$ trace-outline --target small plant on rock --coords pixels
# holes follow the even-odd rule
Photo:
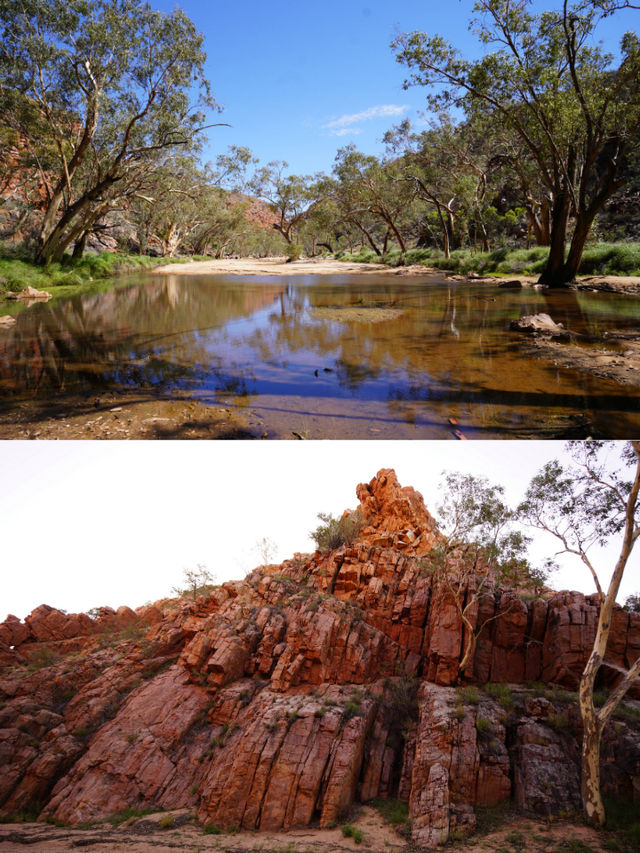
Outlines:
[[[183,568],[184,587],[173,587],[171,591],[182,597],[190,597],[195,601],[198,596],[210,591],[215,583],[215,576],[202,564],[197,564],[195,569]]]
[[[345,544],[349,544],[357,538],[364,524],[364,518],[360,509],[352,512],[345,512],[340,518],[336,519],[330,514],[318,513],[318,517],[323,523],[317,527],[315,531],[310,532],[310,536],[316,543],[319,550],[324,551],[334,550]]]

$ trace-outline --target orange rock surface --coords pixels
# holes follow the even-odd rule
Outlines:
[[[473,829],[475,805],[490,806],[509,798],[544,813],[578,806],[579,717],[576,705],[557,687],[548,696],[524,682],[541,682],[574,690],[594,634],[596,600],[570,591],[527,600],[510,590],[494,589],[480,603],[476,619],[494,618],[479,637],[472,675],[459,687],[462,627],[450,595],[435,582],[424,559],[440,535],[418,492],[400,486],[393,471],[385,470],[356,490],[367,522],[358,541],[331,552],[299,555],[279,566],[259,567],[243,581],[226,583],[194,601],[183,598],[140,608],[102,609],[95,618],[40,606],[22,622],[11,615],[0,627],[0,810],[4,815],[37,808],[41,815],[74,824],[100,818],[127,808],[192,808],[203,823],[269,831],[339,821],[352,802],[397,796],[409,804],[414,841],[429,847],[445,840],[452,831]],[[604,733],[603,782],[606,791],[623,799],[640,798],[640,743],[637,724],[620,719]],[[601,681],[610,685],[640,650],[640,616],[617,609]],[[508,699],[483,688],[487,682],[511,682]]]

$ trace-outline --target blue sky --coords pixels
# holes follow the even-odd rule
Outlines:
[[[424,93],[419,89],[402,90],[404,72],[389,46],[395,33],[416,30],[442,34],[469,55],[478,54],[479,46],[467,29],[473,6],[472,0],[326,0],[322,2],[279,0],[237,0],[231,3],[218,0],[184,0],[178,3],[205,36],[205,48],[208,55],[207,72],[218,101],[225,108],[219,119],[233,126],[213,128],[205,158],[212,160],[231,144],[249,146],[263,163],[276,159],[288,161],[292,173],[330,172],[337,149],[352,142],[366,153],[382,153],[381,137],[387,129],[405,117],[417,120],[424,105]],[[602,31],[605,43],[613,49],[622,31],[637,28],[638,12],[626,12],[607,22]],[[177,5],[173,0],[151,0],[153,7],[169,12]],[[558,0],[534,2],[535,10],[557,7]]]

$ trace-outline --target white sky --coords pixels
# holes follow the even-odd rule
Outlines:
[[[265,535],[278,545],[277,562],[314,546],[307,533],[317,526],[317,512],[339,513],[357,505],[356,484],[370,480],[380,468],[395,468],[401,485],[411,485],[423,493],[428,510],[435,512],[441,470],[458,470],[484,476],[505,486],[508,498],[515,502],[522,496],[531,476],[548,460],[563,454],[562,442],[399,442],[8,442],[0,442],[0,531],[2,552],[0,621],[10,612],[22,618],[42,602],[74,613],[102,605],[135,607],[170,594],[171,587],[181,583],[183,568],[205,563],[219,582],[240,577],[261,561],[255,545]],[[571,561],[551,582],[554,587],[593,591],[590,579],[580,563]],[[636,554],[621,592],[621,598],[640,589]],[[554,551],[553,541],[539,553]],[[603,562],[602,578],[609,579]]]

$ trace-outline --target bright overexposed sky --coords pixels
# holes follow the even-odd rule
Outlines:
[[[2,546],[0,621],[10,612],[21,619],[42,602],[74,613],[102,605],[135,607],[170,594],[172,586],[181,584],[183,568],[205,563],[219,582],[242,577],[261,561],[255,545],[264,536],[277,544],[276,561],[314,549],[307,533],[318,525],[317,512],[339,513],[357,505],[356,484],[370,480],[380,468],[395,468],[401,485],[411,485],[424,495],[427,508],[435,513],[441,470],[457,470],[485,476],[504,485],[513,503],[522,496],[529,480],[548,459],[563,455],[562,442],[342,442],[0,442],[0,539]],[[571,561],[551,582],[556,589],[569,588],[593,591],[590,579],[580,563]],[[628,568],[621,598],[640,589],[637,554]],[[554,550],[553,542],[538,546],[542,555]]]
[[[444,36],[469,57],[478,56],[482,49],[469,27],[475,0],[324,0],[320,4],[309,0],[237,0],[231,3],[212,0],[151,0],[152,7],[168,12],[179,5],[204,36],[204,48],[208,57],[206,69],[218,102],[225,110],[215,121],[227,122],[232,126],[213,128],[204,158],[212,160],[230,144],[250,147],[262,162],[285,159],[296,174],[330,171],[337,149],[352,142],[367,154],[381,154],[384,131],[405,118],[420,122],[425,106],[425,92],[418,88],[402,90],[407,71],[396,62],[390,43],[396,34],[416,30]],[[640,13],[628,9],[604,21],[597,35],[613,53],[624,30],[637,29]],[[533,0],[533,12],[560,7],[560,0]]]

